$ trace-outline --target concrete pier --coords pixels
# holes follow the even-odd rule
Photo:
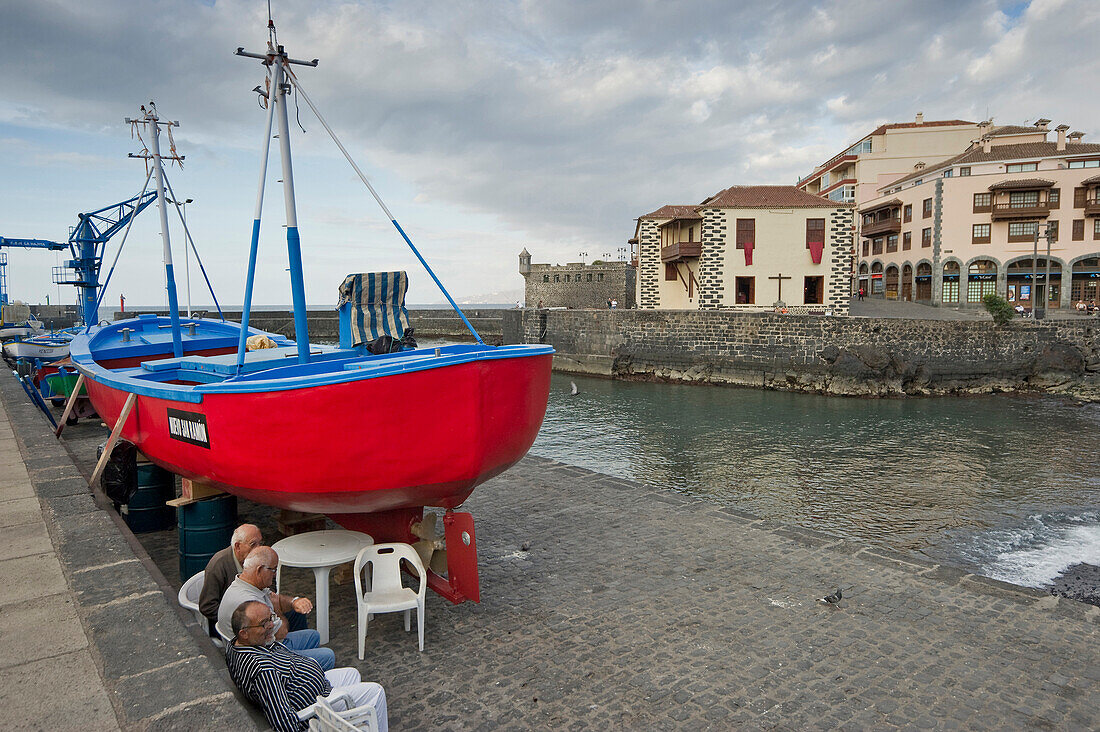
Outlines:
[[[175,600],[175,592],[101,497],[93,494],[63,442],[58,442],[43,414],[32,405],[6,367],[0,377],[0,581],[0,722],[4,729],[63,730],[256,729],[258,718],[241,703],[214,646],[187,628]],[[103,436],[107,432],[96,423],[84,426]]]
[[[478,488],[464,507],[476,517],[482,603],[452,606],[429,592],[423,654],[397,614],[378,616],[370,623],[365,660],[358,661],[353,585],[333,585],[330,624],[338,665],[353,665],[387,689],[392,730],[562,729],[907,728],[943,729],[1096,728],[1100,723],[1100,608],[776,523],[674,493],[530,456],[511,470]],[[222,676],[204,657],[196,624],[170,612],[175,592],[156,583],[156,574],[178,587],[175,529],[140,535],[140,541],[159,572],[141,573],[117,522],[106,519],[72,477],[88,471],[105,431],[96,422],[75,425],[64,441],[75,461],[43,486],[47,492],[71,485],[74,493],[60,504],[46,496],[46,521],[61,521],[63,542],[55,549],[38,540],[39,553],[59,563],[69,588],[55,593],[76,603],[89,639],[109,641],[95,673],[86,674],[89,695],[101,684],[117,711],[139,706],[150,716],[202,708],[209,715],[231,714],[235,699],[213,692]],[[48,425],[12,398],[13,379],[3,377],[1,390],[20,444],[47,445]],[[88,583],[72,579],[73,548],[101,554],[81,559],[94,573],[130,566],[133,574]],[[241,500],[241,520],[259,523],[268,542],[277,541],[274,509]],[[288,568],[282,573],[286,592],[314,596],[312,572]],[[193,708],[177,696],[196,688],[181,677],[199,667],[208,684]],[[145,644],[124,645],[144,624],[144,612],[156,612],[156,627]],[[9,658],[12,640],[7,640],[4,668],[30,668],[32,658]],[[52,514],[71,505],[90,515],[77,522]],[[840,586],[845,598],[835,606],[817,601]],[[112,546],[118,558],[100,556]]]

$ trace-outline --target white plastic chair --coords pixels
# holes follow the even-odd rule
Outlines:
[[[236,637],[232,634],[230,629],[226,629],[219,620],[215,625],[216,630],[225,645],[227,645]]]
[[[194,614],[200,627],[205,632],[208,627],[208,619],[201,613],[198,602],[204,582],[204,571],[199,571],[184,583],[178,594],[178,601],[181,606]],[[223,642],[216,638],[211,638],[216,647],[223,647]]]
[[[369,705],[353,708],[343,711],[336,711],[331,704],[343,697],[336,693],[330,697],[318,696],[316,703],[297,713],[302,721],[309,720],[309,730],[316,732],[378,732],[379,728],[376,709]]]
[[[426,575],[420,556],[411,545],[402,543],[388,543],[368,546],[362,549],[357,556],[354,565],[354,574],[358,611],[358,640],[359,660],[364,659],[367,628],[371,615],[404,611],[404,625],[407,633],[410,629],[410,612],[414,607],[417,611],[417,621],[419,650],[423,652],[424,640],[424,619],[426,588]],[[418,577],[419,586],[416,591],[402,585],[401,560],[407,561]],[[368,565],[371,572],[370,590],[364,590],[362,571]]]

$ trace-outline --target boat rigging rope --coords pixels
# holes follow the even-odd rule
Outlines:
[[[291,69],[284,55],[277,60],[282,65],[287,78],[311,109],[378,204],[456,312],[479,344],[484,345],[483,340],[450,295],[381,198],[314,104]]]
[[[271,133],[274,119],[275,105],[275,96],[272,92],[272,83],[275,70],[274,65],[269,65],[265,85],[267,115],[261,155],[260,171],[254,218],[249,250],[249,260],[241,316],[241,326],[238,343],[238,350],[236,364],[236,376],[240,375],[245,357],[252,301],[252,297],[259,243],[260,223],[262,212],[270,150]]]
[[[141,192],[135,200],[139,203],[135,203],[122,238],[108,274],[103,284],[100,288],[99,295],[96,302],[96,309],[97,313],[122,251],[133,223],[136,218],[137,207],[148,188],[150,180],[152,176],[152,170],[147,166],[147,174],[145,182]],[[85,325],[85,334],[87,334],[93,324],[89,323]]]
[[[195,255],[206,284],[222,321],[225,322],[225,317],[221,309],[205,269],[202,263],[201,258],[191,236],[187,223],[182,213],[180,204],[172,188],[167,175],[164,175],[164,182],[171,197],[171,201],[174,205],[183,227],[187,241]]]

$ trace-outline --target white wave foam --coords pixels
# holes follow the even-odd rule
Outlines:
[[[984,574],[993,578],[1020,585],[1034,587],[1048,586],[1061,573],[1070,566],[1080,563],[1100,565],[1100,525],[1055,527],[1039,546],[1011,549],[1000,553],[982,569]]]

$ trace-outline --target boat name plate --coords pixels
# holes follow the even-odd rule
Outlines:
[[[201,413],[191,412],[168,408],[167,411],[169,436],[173,439],[209,449],[210,445],[205,415]]]

